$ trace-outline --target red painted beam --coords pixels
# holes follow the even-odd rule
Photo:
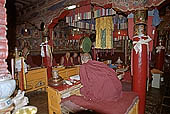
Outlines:
[[[50,29],[53,29],[56,24],[57,24],[59,20],[64,18],[65,16],[69,14],[69,10],[64,10],[59,16],[59,17],[53,19],[51,24],[48,25],[49,30]]]
[[[112,8],[112,4],[107,4],[103,6],[105,7],[103,8]]]
[[[83,0],[85,1],[81,1],[76,4],[80,6],[78,7],[89,5],[91,4],[91,0]]]

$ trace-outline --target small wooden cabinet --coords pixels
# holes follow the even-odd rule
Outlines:
[[[26,84],[26,92],[28,92],[40,89],[42,88],[45,89],[48,84],[47,75],[47,69],[45,68],[38,68],[40,69],[36,69],[28,71],[29,72],[25,74]]]
[[[80,88],[83,86],[80,84],[77,85],[75,85],[71,87],[69,87],[63,90],[60,90],[60,91],[55,88],[48,86],[47,85],[48,99],[48,104],[49,114],[62,114],[62,109],[60,105],[62,97],[63,98],[65,98],[66,93],[68,95],[69,93],[69,96],[76,95],[80,95]]]
[[[48,97],[48,106],[49,114],[61,114],[61,109],[60,104],[61,100],[61,96],[59,92],[59,91],[56,90],[48,86],[47,85]]]

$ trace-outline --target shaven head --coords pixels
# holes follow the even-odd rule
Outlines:
[[[70,52],[67,51],[66,54],[66,58],[69,58],[70,56]]]
[[[91,55],[88,53],[84,53],[81,57],[82,64],[85,63],[86,63],[90,60],[92,60]]]
[[[73,57],[77,57],[79,55],[75,52],[74,51]]]

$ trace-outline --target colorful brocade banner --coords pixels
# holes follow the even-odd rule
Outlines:
[[[112,18],[111,16],[107,16],[109,17],[104,17],[96,18],[96,44],[95,48],[104,49],[112,49],[113,47],[113,32],[114,28]]]

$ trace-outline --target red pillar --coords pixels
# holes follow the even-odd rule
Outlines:
[[[133,68],[132,66],[133,70],[133,91],[137,93],[139,97],[139,114],[144,114],[145,110],[145,104],[146,90],[146,86],[147,70],[148,72],[147,67],[147,63],[148,65],[147,61],[148,55],[147,50],[147,46],[146,44],[142,44],[142,51],[137,53],[136,52],[133,48]],[[137,37],[132,40],[134,41],[139,41],[140,38]],[[145,39],[143,36],[142,39]]]
[[[164,45],[165,47],[165,42],[164,42],[161,40],[159,40],[159,46],[156,47],[156,68],[162,71],[163,70],[164,58],[165,52],[165,48]]]
[[[156,68],[162,71],[163,70],[164,58],[165,53],[165,49],[161,49],[161,51],[156,54]]]
[[[52,75],[52,68],[51,57],[47,55],[46,45],[47,45],[49,44],[44,44],[43,47],[45,53],[45,57],[43,57],[43,64],[47,69],[47,74],[48,80]]]
[[[146,90],[146,83],[147,77],[149,74],[149,46],[148,46],[150,41],[153,40],[148,36],[146,34],[146,19],[147,15],[146,14],[146,10],[137,10],[134,15],[134,24],[135,22],[134,31],[134,35],[135,35],[132,40],[133,40],[134,47],[132,51],[133,51],[132,63],[132,67],[133,73],[132,71],[133,79],[133,91],[137,93],[139,97],[139,108],[138,110],[139,114],[144,114],[145,112],[145,108]]]
[[[53,29],[51,27],[49,30],[49,34],[50,40],[49,38],[48,45],[50,45],[52,48],[53,46]]]
[[[52,77],[52,61],[54,61],[50,59],[53,59],[51,57],[47,57],[48,64],[47,71],[48,79]],[[48,44],[51,48],[52,49],[53,47],[53,29],[49,29],[49,35],[50,39]],[[51,49],[51,54],[52,52],[52,51]]]

